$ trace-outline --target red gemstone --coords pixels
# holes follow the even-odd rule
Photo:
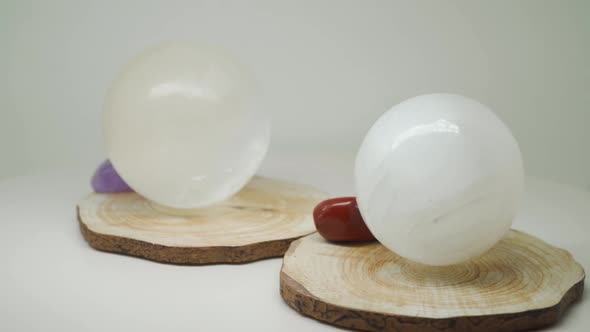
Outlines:
[[[316,206],[313,213],[315,224],[318,231],[324,238],[330,241],[339,242],[368,241],[376,240],[375,238],[367,227],[360,213],[355,197],[341,197],[323,201]]]

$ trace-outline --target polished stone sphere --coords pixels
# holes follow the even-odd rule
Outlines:
[[[498,242],[509,229],[516,214],[523,191],[523,163],[518,144],[508,128],[490,109],[476,101],[462,96],[449,94],[430,94],[409,99],[395,106],[380,117],[367,133],[356,157],[355,174],[357,201],[364,220],[373,234],[384,246],[405,258],[428,265],[446,265],[464,262],[485,252]]]
[[[270,138],[270,119],[262,107],[254,78],[250,71],[225,51],[211,46],[186,43],[169,43],[147,50],[125,66],[110,88],[106,100],[103,117],[104,134],[109,157],[115,169],[133,190],[150,200],[166,207],[185,209],[199,208],[222,201],[239,191],[254,176],[266,153]]]

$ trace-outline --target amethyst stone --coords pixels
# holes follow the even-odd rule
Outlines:
[[[133,191],[127,184],[119,175],[113,166],[111,162],[107,159],[99,166],[91,180],[91,184],[95,192],[100,193],[128,192]]]

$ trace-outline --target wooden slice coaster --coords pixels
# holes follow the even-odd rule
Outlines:
[[[396,255],[377,242],[349,245],[340,245],[327,242],[317,233],[295,241],[285,255],[281,276],[281,295],[290,306],[300,313],[324,322],[342,327],[368,331],[519,331],[542,327],[557,322],[571,303],[580,298],[583,292],[584,270],[567,251],[559,249],[523,232],[511,230],[500,243],[484,255],[465,264],[443,267],[432,267],[410,262]]]
[[[324,194],[310,187],[267,178],[256,177],[236,195],[224,202],[183,215],[169,213],[135,193],[98,194],[93,192],[78,204],[78,218],[81,231],[87,242],[93,247],[100,250],[141,257],[162,262],[182,264],[241,263],[272,257],[282,256],[292,241],[315,231],[312,214],[314,206],[325,198]]]

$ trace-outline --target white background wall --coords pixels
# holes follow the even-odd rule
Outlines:
[[[364,134],[376,118],[394,104],[415,95],[432,92],[454,92],[473,97],[493,108],[514,132],[521,145],[529,174],[556,179],[586,187],[590,186],[590,109],[590,1],[364,1],[75,1],[34,1],[0,0],[0,178],[53,168],[90,167],[104,158],[99,116],[105,90],[122,65],[145,47],[166,40],[201,40],[225,46],[254,68],[261,82],[274,116],[273,140],[270,153],[285,151],[336,152],[349,157],[354,155]]]

